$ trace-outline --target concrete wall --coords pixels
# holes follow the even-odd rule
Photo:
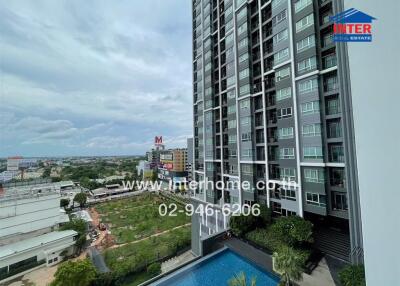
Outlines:
[[[373,24],[373,41],[369,43],[349,43],[348,48],[355,133],[355,141],[357,149],[357,164],[358,168],[364,251],[364,261],[366,269],[367,286],[384,285],[400,285],[399,272],[400,268],[399,251],[400,232],[399,209],[400,194],[398,184],[398,172],[400,165],[400,143],[398,109],[400,105],[398,86],[400,77],[400,58],[398,53],[400,44],[400,39],[398,29],[398,13],[400,9],[400,3],[396,0],[379,1],[371,0],[357,1],[344,0],[345,9],[356,8],[378,19]]]

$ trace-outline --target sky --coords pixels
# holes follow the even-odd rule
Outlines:
[[[0,1],[0,157],[19,155],[26,156],[139,155],[151,148],[156,135],[162,135],[167,147],[186,147],[186,139],[192,135],[192,111],[191,2],[184,0],[128,0],[111,1],[73,0],[63,1],[45,0],[25,1]]]

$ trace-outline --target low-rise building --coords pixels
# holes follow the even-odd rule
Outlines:
[[[59,224],[65,222],[65,214],[60,212],[60,188],[56,188],[54,183],[45,183],[41,184],[25,185],[17,184],[5,187],[0,195],[0,280],[4,279],[42,264],[51,265],[59,262],[64,254],[71,254],[73,250],[74,241],[77,234],[75,231],[57,231]],[[62,183],[57,185],[61,187]]]

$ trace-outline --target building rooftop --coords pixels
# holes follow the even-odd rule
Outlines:
[[[32,249],[38,247],[45,245],[49,243],[69,237],[76,236],[78,233],[72,230],[67,230],[65,231],[56,231],[35,237],[27,239],[14,243],[0,247],[0,260],[4,259],[9,256]]]

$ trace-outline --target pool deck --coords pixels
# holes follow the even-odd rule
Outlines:
[[[269,272],[274,273],[272,263],[272,256],[236,238],[232,238],[223,242],[224,245],[237,253],[250,260],[256,264],[264,270]]]

